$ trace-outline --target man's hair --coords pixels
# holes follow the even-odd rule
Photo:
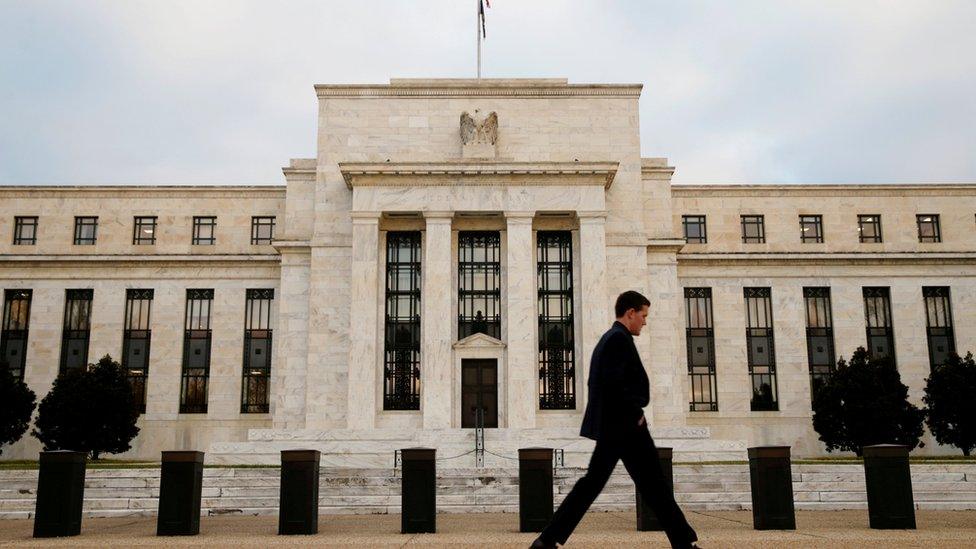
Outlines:
[[[638,292],[632,290],[623,292],[617,297],[615,305],[615,313],[617,318],[623,317],[629,309],[633,309],[640,311],[643,306],[650,306],[649,300],[643,295]]]

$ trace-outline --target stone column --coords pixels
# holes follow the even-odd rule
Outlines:
[[[348,425],[350,429],[371,429],[375,427],[377,383],[377,372],[379,368],[378,351],[377,317],[379,293],[378,266],[379,256],[378,226],[380,212],[352,212],[352,257],[350,291],[351,300],[349,339],[348,380]]]
[[[276,429],[303,429],[306,425],[306,392],[309,314],[309,294],[310,250],[307,245],[291,245],[280,243],[275,245],[281,254],[281,278],[278,296],[278,319],[275,334],[274,350],[275,356],[272,368],[273,412],[272,426]],[[175,371],[179,368],[178,357],[174,356],[171,362]],[[168,325],[173,326],[176,320],[175,314]],[[182,296],[171,296],[174,303]],[[175,325],[182,327],[181,321]],[[176,336],[173,329],[174,341]]]
[[[580,276],[579,291],[576,297],[582,301],[580,328],[580,334],[582,355],[578,362],[581,366],[577,380],[577,387],[582,387],[577,403],[577,410],[585,410],[587,395],[585,389],[589,373],[590,359],[594,348],[599,339],[608,328],[613,317],[613,304],[608,301],[606,273],[607,260],[605,227],[606,211],[578,211],[580,243]]]
[[[530,428],[535,427],[538,404],[538,371],[536,350],[537,312],[537,285],[533,259],[534,251],[532,232],[533,212],[505,212],[507,225],[506,260],[507,285],[505,291],[507,338],[507,374],[505,391],[507,404],[506,414],[508,428]]]
[[[452,274],[451,233],[453,212],[425,212],[426,224],[426,239],[423,245],[421,312],[421,336],[422,340],[421,357],[421,396],[423,416],[423,428],[428,429],[446,429],[451,427],[453,414],[453,379],[452,332],[453,320],[450,313],[453,293]]]

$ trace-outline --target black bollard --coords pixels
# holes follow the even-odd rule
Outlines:
[[[401,533],[436,533],[436,450],[428,448],[409,448],[401,450],[402,473],[401,496]]]
[[[60,451],[44,451],[40,453],[33,537],[38,538],[73,536],[80,535],[86,466],[86,452]]]
[[[777,529],[782,530],[796,530],[790,457],[790,446],[769,446],[748,448],[754,529],[759,530]]]
[[[916,529],[916,524],[909,461],[909,451],[906,446],[900,445],[883,444],[863,447],[863,455],[870,527],[874,529]]]
[[[664,531],[651,506],[644,502],[639,492],[635,487],[636,497],[636,505],[637,531]],[[664,477],[669,488],[673,491],[673,477],[672,454],[672,448],[657,448],[660,466]]]
[[[541,532],[553,518],[553,450],[549,448],[526,448],[519,450],[519,518],[520,532]]]
[[[282,450],[281,456],[280,494],[279,503],[279,535],[312,535],[318,533],[318,512],[320,452],[316,450]]]
[[[160,487],[157,522],[157,536],[186,535],[199,535],[204,453],[199,451],[162,451],[161,463]]]

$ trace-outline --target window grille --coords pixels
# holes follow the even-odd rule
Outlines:
[[[866,322],[866,337],[869,356],[875,359],[889,358],[892,363],[896,365],[895,351],[893,333],[893,324],[891,312],[890,293],[888,287],[863,287],[863,291]]]
[[[799,219],[802,243],[820,243],[824,242],[823,232],[822,215],[800,215]]]
[[[690,411],[718,411],[717,386],[711,288],[684,288],[685,302],[687,362],[691,388]]]
[[[69,370],[82,369],[87,369],[90,332],[90,318],[93,295],[93,289],[70,289],[66,291],[66,296],[59,369],[62,373]]]
[[[386,233],[386,273],[384,339],[384,410],[419,410],[420,406],[421,290],[421,233],[415,231],[391,232]]]
[[[462,339],[476,333],[483,333],[500,340],[500,236],[498,231],[467,231],[458,233],[458,339]]]
[[[272,352],[272,342],[271,309],[274,297],[274,289],[247,289],[245,293],[246,300],[245,309],[242,392],[241,413],[269,413],[270,375]]]
[[[572,233],[568,231],[538,231],[537,237],[538,312],[539,366],[539,409],[574,409],[576,405],[575,396],[575,343],[574,334]]]
[[[744,293],[747,316],[747,344],[748,364],[752,389],[751,410],[756,411],[778,411],[778,403],[771,295],[770,288],[752,288],[746,287]]]
[[[950,354],[956,353],[949,287],[923,287],[923,298],[925,302],[926,314],[926,329],[929,353],[930,369],[944,363]]]
[[[144,413],[146,409],[146,383],[148,375],[151,335],[151,328],[150,321],[154,290],[150,289],[126,289],[126,296],[123,341],[122,366],[127,371],[134,399],[140,411]]]
[[[13,243],[15,245],[36,245],[38,222],[38,217],[34,216],[15,216]]]
[[[764,219],[764,215],[741,215],[742,235],[742,239],[743,243],[765,243]]]
[[[74,245],[92,245],[96,244],[98,217],[86,216],[75,216],[74,239]]]
[[[706,216],[702,215],[686,215],[682,217],[683,231],[686,243],[707,243]]]
[[[806,317],[806,334],[808,357],[808,364],[811,381],[811,398],[829,375],[834,371],[836,362],[832,326],[831,296],[829,287],[803,287]]]
[[[195,216],[193,219],[192,238],[191,243],[194,245],[215,245],[215,239],[216,217],[212,216]]]
[[[187,289],[180,400],[180,413],[206,413],[208,408],[208,386],[212,338],[211,325],[211,312],[214,294],[214,289]]]
[[[0,363],[6,363],[6,368],[15,378],[23,380],[25,373],[32,289],[5,289],[4,294],[2,325],[0,328]]]

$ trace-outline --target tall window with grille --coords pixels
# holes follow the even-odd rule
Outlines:
[[[416,231],[392,231],[386,233],[386,265],[384,343],[384,410],[420,410],[421,313],[421,233]]]
[[[216,217],[212,216],[194,216],[193,219],[191,245],[215,245]]]
[[[764,215],[741,215],[742,243],[765,243]]]
[[[157,216],[135,216],[133,223],[133,245],[154,245],[156,242],[156,238]]]
[[[922,214],[916,216],[919,242],[926,243],[936,243],[941,242],[941,236],[940,219],[938,214]]]
[[[95,245],[97,237],[98,216],[75,216],[74,239],[73,241],[75,245]]]
[[[824,242],[822,216],[820,215],[799,215],[801,243],[820,243]]]
[[[181,383],[180,404],[179,413],[206,413],[208,406],[208,386],[212,337],[211,326],[211,312],[214,295],[214,289],[187,289]]]
[[[573,292],[572,233],[568,231],[538,231],[537,236],[539,375],[539,387],[540,409],[575,409],[575,378]]]
[[[134,399],[140,411],[144,413],[146,409],[146,384],[148,375],[151,335],[150,319],[154,293],[154,289],[127,289],[126,294],[122,360],[122,366],[127,371]]]
[[[686,341],[688,369],[691,388],[690,411],[718,411],[716,363],[715,356],[711,288],[684,288],[686,320]]]
[[[243,372],[241,406],[241,413],[269,413],[269,390],[272,349],[272,339],[271,312],[274,296],[274,289],[246,289],[243,361]]]
[[[950,292],[949,287],[922,287],[926,313],[926,328],[929,352],[930,368],[943,364],[950,353],[956,353],[951,307]]]
[[[744,293],[747,321],[746,337],[747,341],[748,366],[752,390],[751,411],[778,411],[778,402],[771,294],[770,288],[745,287]]]
[[[7,369],[15,378],[23,380],[26,366],[26,360],[32,292],[30,289],[6,289],[4,293],[3,314],[0,335],[0,364],[5,363]]]
[[[500,233],[496,231],[462,231],[458,235],[458,339],[462,339],[476,333],[482,333],[500,340]]]
[[[87,368],[90,333],[90,319],[93,294],[93,289],[67,289],[66,295],[59,368],[59,372]]]
[[[858,215],[858,225],[859,241],[862,243],[882,243],[882,237],[881,217],[877,214],[868,214],[866,215]]]
[[[894,366],[896,361],[893,332],[893,323],[891,311],[890,292],[888,287],[862,287],[863,292],[866,323],[866,340],[870,357],[876,359],[889,358]]]
[[[707,243],[706,216],[702,215],[684,215],[682,218],[683,231],[686,243]]]
[[[15,216],[14,228],[13,245],[36,245],[38,222],[38,217],[34,216]]]
[[[276,220],[275,216],[253,216],[251,226],[251,244],[256,245],[270,245],[274,237]]]
[[[803,292],[805,304],[806,320],[806,335],[808,355],[808,363],[811,380],[811,398],[815,393],[834,369],[835,365],[835,354],[832,321],[831,296],[829,287],[804,287]]]

